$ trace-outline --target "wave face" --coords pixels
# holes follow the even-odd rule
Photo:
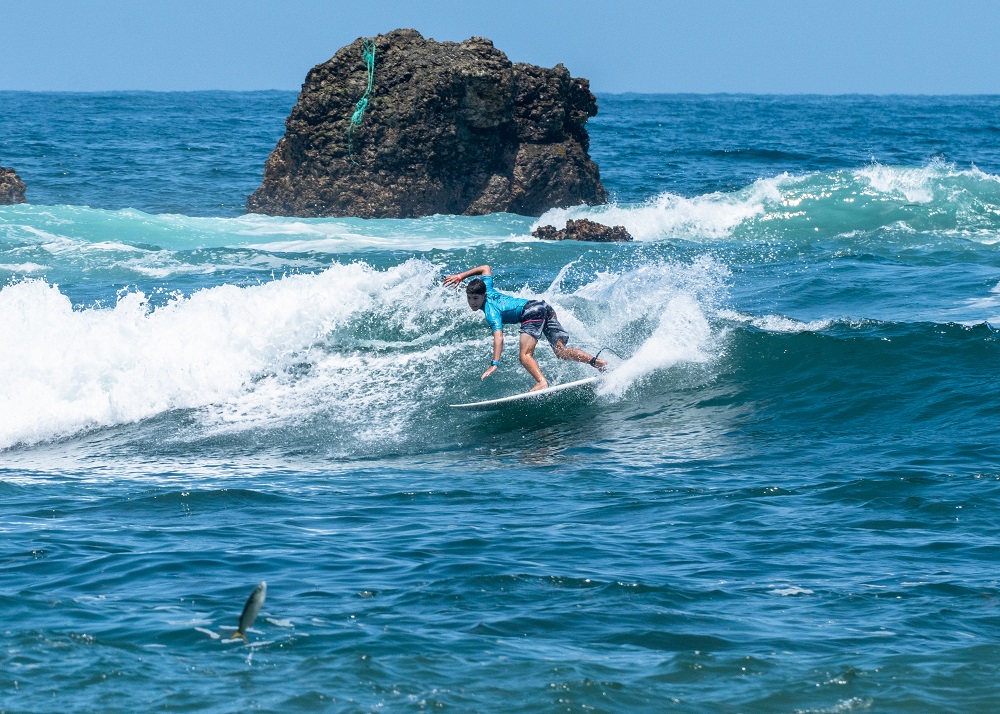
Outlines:
[[[388,220],[274,218],[241,212],[296,96],[279,92],[89,95],[0,93],[0,159],[26,179],[30,204],[0,208],[0,600],[7,621],[0,678],[11,711],[50,711],[55,691],[64,709],[229,709],[237,679],[247,707],[277,711],[469,709],[663,711],[859,711],[897,708],[989,710],[995,699],[996,512],[1000,507],[1000,459],[995,448],[1000,346],[1000,98],[601,96],[590,148],[615,199],[607,206],[557,209],[539,218],[504,215]],[[508,326],[501,370],[483,382],[492,340],[482,317],[440,282],[444,274],[491,264],[499,290],[552,303],[574,346],[608,359],[613,369],[592,393],[484,415],[448,406],[521,392],[533,383],[517,361],[517,330]],[[580,217],[626,226],[636,241],[611,245],[536,241],[532,229]],[[228,641],[247,594],[263,579],[269,596],[245,646]],[[559,361],[543,342],[535,354],[551,383],[593,375],[589,365]]]
[[[324,441],[347,444],[413,438],[423,427],[411,423],[414,403],[437,407],[443,422],[450,421],[442,402],[475,396],[464,365],[482,362],[485,329],[457,293],[440,287],[441,266],[422,259],[414,259],[381,271],[360,260],[241,287],[226,285],[200,289],[189,295],[169,295],[155,308],[141,291],[119,293],[113,306],[77,309],[58,288],[38,278],[15,282],[0,290],[0,329],[8,342],[0,366],[7,378],[0,402],[0,448],[49,440],[99,428],[133,423],[177,410],[195,410],[204,433],[292,426],[307,420],[324,420]],[[614,346],[625,357],[601,391],[621,395],[638,379],[681,362],[702,362],[710,358],[713,335],[705,309],[719,292],[724,269],[707,259],[693,265],[653,264],[602,275],[573,289],[556,280],[543,291],[517,290],[524,295],[551,301],[577,342]],[[569,367],[540,354],[553,375],[570,374]],[[516,370],[490,386],[514,389]],[[625,312],[608,313],[607,304],[627,306]],[[341,424],[342,432],[329,432],[331,424]]]

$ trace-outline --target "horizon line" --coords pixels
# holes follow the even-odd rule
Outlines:
[[[961,92],[945,93],[923,92],[828,92],[814,91],[792,92],[716,91],[664,91],[648,92],[632,90],[614,91],[592,90],[596,96],[714,96],[795,97],[985,97],[1000,97],[1000,91],[992,93],[984,92]],[[264,88],[260,89],[229,89],[221,88],[199,89],[98,89],[84,90],[62,89],[8,89],[0,88],[0,94],[12,93],[35,94],[181,94],[216,93],[299,93],[301,89]]]

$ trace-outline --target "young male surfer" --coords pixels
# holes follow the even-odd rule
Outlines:
[[[477,276],[466,287],[467,302],[473,311],[482,310],[493,336],[493,358],[491,366],[483,373],[481,379],[487,378],[498,369],[503,349],[503,324],[520,323],[520,362],[537,382],[530,392],[549,387],[533,355],[534,350],[540,335],[545,334],[556,356],[560,359],[587,363],[601,371],[605,370],[607,363],[581,350],[565,346],[570,337],[559,322],[553,308],[544,301],[522,299],[499,292],[493,286],[491,269],[489,265],[483,265],[463,272],[446,276],[443,281],[445,286],[458,286],[466,278]]]

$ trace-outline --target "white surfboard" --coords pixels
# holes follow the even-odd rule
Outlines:
[[[453,404],[448,406],[453,408],[474,411],[485,411],[496,410],[515,403],[536,401],[562,392],[573,391],[589,388],[600,380],[598,376],[583,379],[546,388],[546,389],[514,395],[497,399],[465,404]]]

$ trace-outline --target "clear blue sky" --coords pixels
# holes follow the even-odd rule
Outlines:
[[[298,89],[307,71],[359,36],[369,36],[399,27],[412,27],[437,40],[461,40],[473,35],[487,36],[513,60],[550,66],[563,61],[574,75],[588,77],[595,92],[671,92],[1000,94],[1000,2],[996,0],[683,0],[620,0],[616,2],[570,2],[566,0],[421,1],[373,0],[6,0],[2,3],[0,89],[93,91],[98,90]]]

